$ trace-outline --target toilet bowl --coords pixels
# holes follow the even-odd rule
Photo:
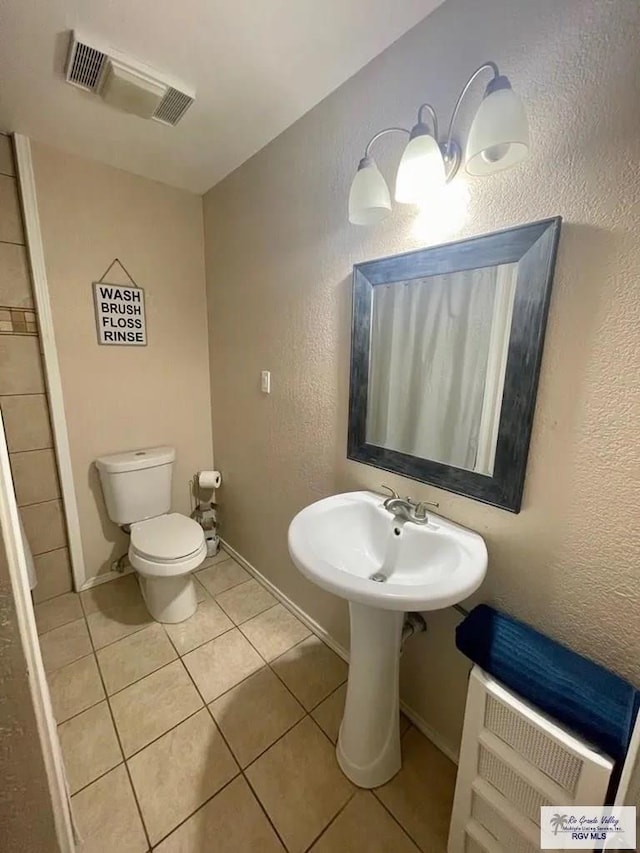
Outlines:
[[[197,597],[191,572],[202,563],[207,553],[205,537],[202,528],[193,520],[178,513],[169,513],[132,524],[130,544],[128,555],[130,563],[139,575],[141,590],[150,615],[157,621],[167,623],[177,623],[185,620],[194,614],[197,608]]]
[[[109,518],[130,534],[129,561],[138,574],[145,603],[152,617],[159,622],[174,623],[186,620],[197,610],[197,600],[194,582],[190,573],[202,563],[207,553],[204,531],[193,519],[179,513],[170,512],[172,473],[176,450],[168,445],[137,450],[132,450],[101,457],[95,461]]]

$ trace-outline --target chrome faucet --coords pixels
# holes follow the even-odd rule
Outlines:
[[[383,485],[382,488],[387,490],[391,493],[389,497],[384,500],[383,505],[385,509],[393,514],[396,518],[418,524],[428,524],[427,507],[439,508],[439,503],[424,501],[417,502],[408,497],[404,498],[400,498],[397,492],[389,486]]]

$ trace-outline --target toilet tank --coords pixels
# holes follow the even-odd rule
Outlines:
[[[95,460],[108,513],[111,520],[120,525],[128,524],[165,514],[170,510],[172,469],[175,458],[175,449],[167,446],[128,451],[101,457]]]

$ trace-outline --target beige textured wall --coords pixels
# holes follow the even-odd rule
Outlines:
[[[490,556],[488,577],[477,599],[492,602],[640,683],[639,556],[640,467],[638,433],[640,213],[640,4],[632,0],[538,0],[534,3],[505,0],[450,0],[204,197],[216,464],[224,471],[222,530],[232,545],[344,643],[347,637],[346,606],[301,578],[287,556],[286,533],[290,518],[306,504],[331,493],[387,483],[417,498],[440,500],[442,514],[476,530],[486,538]],[[354,262],[559,214],[564,218],[522,513],[514,515],[346,460],[351,268]],[[380,227],[361,230],[346,223],[346,202],[351,176],[369,136],[382,126],[413,123],[415,107],[428,97],[447,121],[458,92],[470,72],[489,57],[498,62],[528,104],[534,155],[522,168],[486,180],[455,178],[453,196],[469,193],[466,217],[440,211],[422,222],[399,210]],[[466,665],[454,648],[455,611],[429,614],[429,634],[412,642],[403,659],[403,695],[452,750],[457,747],[464,700]],[[377,149],[379,165],[389,176],[399,157],[399,141],[390,138]],[[272,370],[273,394],[259,394],[259,370]]]
[[[204,277],[202,205],[201,197],[34,143],[33,157],[46,263],[67,420],[87,577],[109,570],[111,561],[126,551],[128,538],[108,519],[93,461],[100,454],[160,444],[175,445],[177,453],[173,484],[173,509],[189,512],[188,480],[194,471],[212,464],[207,326]],[[91,283],[97,280],[116,256],[145,291],[148,345],[144,347],[98,346]],[[107,278],[114,283],[130,283],[121,272]]]

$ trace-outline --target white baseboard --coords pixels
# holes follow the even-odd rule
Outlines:
[[[317,636],[321,639],[338,655],[348,663],[349,659],[349,651],[339,643],[318,623],[268,579],[225,540],[220,539],[223,549],[257,579],[291,612]],[[457,766],[458,756],[443,739],[417,712],[401,699],[400,704],[401,709],[418,730],[427,738]]]
[[[87,579],[82,586],[80,591],[89,589],[102,584],[125,576],[133,573],[135,569],[128,567],[121,572],[111,571],[94,576]]]

